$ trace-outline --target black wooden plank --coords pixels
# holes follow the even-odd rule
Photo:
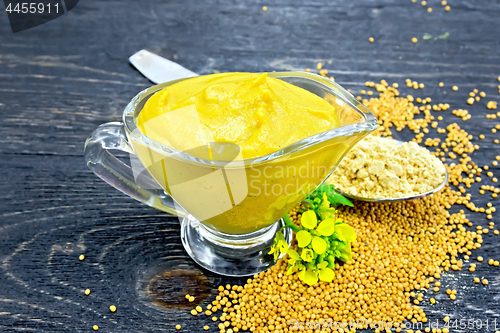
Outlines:
[[[105,332],[144,332],[173,331],[175,324],[182,324],[184,331],[201,331],[204,324],[215,325],[203,316],[192,317],[186,309],[168,309],[154,305],[147,295],[147,285],[154,276],[173,267],[203,274],[211,286],[244,281],[224,278],[198,270],[180,245],[178,221],[128,198],[101,181],[87,170],[82,156],[83,142],[95,127],[104,122],[120,120],[122,110],[131,97],[151,84],[127,63],[128,56],[144,47],[202,74],[225,71],[303,70],[321,61],[337,81],[356,92],[364,88],[364,82],[384,79],[401,84],[401,92],[452,104],[450,110],[439,113],[445,118],[442,124],[456,122],[474,136],[485,134],[486,140],[473,140],[482,147],[472,158],[480,165],[489,164],[500,148],[491,141],[499,135],[489,131],[496,122],[486,119],[485,101],[500,100],[497,78],[500,74],[500,48],[498,34],[500,30],[500,1],[449,0],[452,10],[446,13],[438,0],[427,1],[434,11],[430,14],[418,3],[409,0],[351,1],[272,0],[264,2],[199,0],[195,1],[82,1],[67,15],[34,29],[12,34],[5,16],[0,15],[0,136],[0,294],[0,331],[89,332],[95,323]],[[446,314],[465,319],[500,320],[498,271],[480,264],[474,274],[466,271],[443,274],[441,289],[458,288],[460,296],[453,304],[440,292],[437,305],[425,308],[430,320],[441,319]],[[477,254],[497,259],[500,251],[494,236],[489,234]],[[486,92],[488,97],[470,107],[464,102],[473,87]],[[453,108],[467,108],[474,118],[465,122],[451,114]],[[417,91],[403,87],[406,77],[425,83],[426,89]],[[493,201],[489,195],[479,196],[476,185],[472,190],[477,206]],[[472,276],[484,276],[491,281],[487,288],[472,283]],[[483,214],[468,214],[476,225],[488,225]],[[184,290],[173,290],[171,301],[177,303],[182,300]],[[114,303],[119,310],[112,315],[107,308]],[[404,139],[412,138],[409,132],[397,134]],[[82,263],[77,259],[81,252],[87,257]],[[87,287],[93,292],[87,297],[82,293]],[[459,85],[459,92],[451,91],[451,85]],[[413,36],[419,39],[417,44],[410,43]],[[367,43],[370,36],[375,38],[375,43]],[[433,35],[431,39],[422,39],[425,34]],[[433,39],[447,33],[446,39]],[[499,167],[492,170],[498,177]],[[444,88],[436,86],[442,80]]]

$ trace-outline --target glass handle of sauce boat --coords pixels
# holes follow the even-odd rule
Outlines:
[[[137,183],[133,168],[128,165],[114,155],[111,151],[119,151],[135,155],[126,135],[123,124],[119,122],[110,122],[100,126],[87,138],[84,148],[84,156],[88,167],[99,177],[117,189],[135,199],[157,209],[177,216],[184,217],[188,215],[185,211],[181,209],[165,191],[159,187],[151,177],[147,176],[143,179],[142,183],[149,183],[148,188],[140,187]]]

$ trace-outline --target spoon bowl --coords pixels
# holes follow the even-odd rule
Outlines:
[[[410,200],[419,199],[428,196],[437,192],[444,188],[448,182],[449,178],[448,170],[444,167],[444,163],[443,165],[445,172],[445,177],[442,183],[441,183],[433,189],[429,191],[411,196],[395,198],[370,198],[362,197],[344,192],[337,188],[336,189],[339,193],[346,197],[350,199],[361,201],[370,202],[393,202]],[[400,145],[404,143],[402,141],[389,138],[383,138],[385,139],[394,141]]]

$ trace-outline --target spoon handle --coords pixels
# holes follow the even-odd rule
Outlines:
[[[147,78],[154,83],[158,84],[178,79],[197,76],[197,74],[174,62],[162,57],[143,49],[129,57],[129,60],[132,65]]]

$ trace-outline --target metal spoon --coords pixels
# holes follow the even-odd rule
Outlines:
[[[344,196],[350,199],[369,202],[392,202],[410,200],[422,198],[435,193],[443,189],[448,182],[449,178],[448,172],[446,168],[443,163],[443,165],[445,172],[445,178],[443,182],[438,185],[433,189],[427,192],[411,196],[406,197],[394,198],[368,198],[362,197],[347,193],[336,188],[337,191]],[[404,143],[402,141],[388,138],[384,138],[382,139],[392,140],[396,142],[400,145]]]

